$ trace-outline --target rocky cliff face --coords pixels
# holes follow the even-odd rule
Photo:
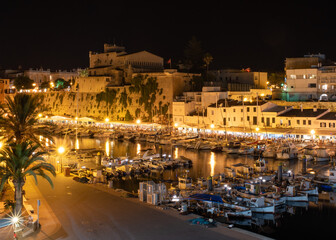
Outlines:
[[[64,116],[76,116],[76,111],[78,110],[78,117],[90,117],[103,120],[108,117],[111,121],[131,121],[139,118],[143,121],[156,121],[167,120],[168,116],[168,110],[171,105],[172,97],[167,98],[164,89],[160,88],[156,78],[154,78],[143,76],[134,77],[131,85],[107,88],[104,92],[96,93],[58,92],[41,93],[44,105],[44,112],[48,114]]]

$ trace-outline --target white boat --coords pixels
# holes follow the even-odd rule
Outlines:
[[[266,161],[263,159],[259,159],[255,161],[254,166],[254,170],[257,172],[265,172],[267,170]]]
[[[225,177],[231,178],[235,178],[236,177],[236,173],[235,169],[228,167],[224,167],[224,173]]]
[[[241,146],[238,150],[238,154],[245,155],[252,155],[254,152],[254,147],[245,145],[243,146]]]
[[[303,180],[300,185],[298,192],[301,193],[308,194],[308,196],[318,196],[319,194],[317,185],[316,187],[312,186],[311,182],[309,181]]]
[[[238,141],[229,141],[231,142],[227,143],[225,147],[223,147],[223,151],[229,154],[238,154],[239,150],[241,146],[241,143]]]
[[[296,159],[298,156],[298,151],[295,145],[291,143],[287,143],[279,147],[276,154],[276,158],[282,160]]]
[[[183,177],[178,177],[178,188],[183,190],[192,188],[192,180],[191,178],[186,176],[181,176]]]
[[[276,150],[274,146],[272,145],[267,145],[263,153],[262,152],[262,157],[267,158],[276,158]]]
[[[297,191],[295,186],[294,186],[291,185],[286,187],[286,191],[281,198],[285,200],[287,201],[285,202],[289,202],[293,201],[298,202],[308,202],[308,195],[307,193],[301,194]]]
[[[319,147],[315,149],[316,155],[314,159],[319,162],[322,161],[328,161],[330,160],[330,156],[327,148],[323,147]]]

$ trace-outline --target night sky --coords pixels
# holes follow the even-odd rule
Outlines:
[[[283,70],[285,57],[299,57],[309,53],[325,53],[331,60],[336,60],[336,36],[335,32],[336,16],[336,9],[332,1],[247,1],[199,1],[138,1],[134,4],[129,1],[70,1],[13,1],[1,1],[0,12],[0,67],[5,68],[17,68],[20,64],[23,68],[38,67],[54,69],[67,69],[88,67],[88,51],[102,51],[104,42],[124,45],[129,53],[146,50],[163,57],[165,60],[172,58],[173,64],[183,57],[183,52],[188,41],[194,36],[201,41],[203,49],[213,55],[212,69],[227,68],[245,68],[249,67],[253,70],[272,71]]]

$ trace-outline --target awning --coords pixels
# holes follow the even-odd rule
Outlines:
[[[223,202],[222,198],[218,195],[204,194],[196,194],[189,196],[188,200],[189,199],[203,201],[207,201],[219,203],[223,203]]]

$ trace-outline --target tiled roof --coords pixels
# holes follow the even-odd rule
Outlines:
[[[286,108],[286,106],[276,106],[266,109],[265,109],[261,112],[280,112],[285,110]],[[287,108],[290,108],[290,106],[287,106]]]
[[[319,118],[317,119],[320,120],[336,120],[336,112],[329,112]]]
[[[304,110],[298,109],[292,109],[288,111],[279,115],[279,117],[316,117],[329,110],[326,109],[315,109],[315,112],[314,109],[302,109]]]

